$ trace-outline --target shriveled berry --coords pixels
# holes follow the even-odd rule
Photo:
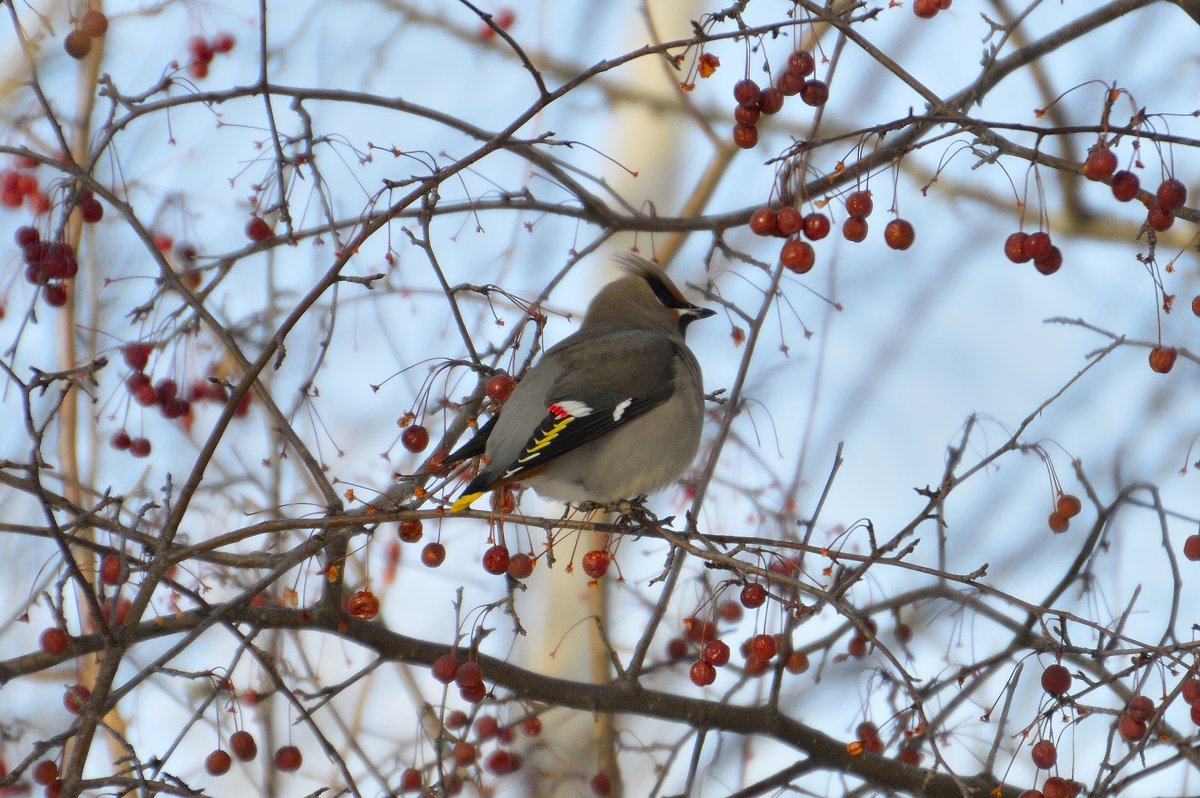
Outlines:
[[[762,114],[772,115],[777,113],[782,109],[784,102],[784,95],[778,88],[770,87],[762,91],[758,104],[758,107]]]
[[[508,550],[505,546],[499,545],[495,545],[486,550],[482,560],[485,571],[493,575],[501,575],[505,574],[508,568],[510,560],[510,555]]]
[[[398,536],[400,540],[406,543],[417,543],[423,536],[423,524],[419,519],[403,520],[398,524]]]
[[[446,550],[443,544],[436,542],[430,542],[423,548],[421,556],[422,563],[429,568],[436,568],[444,563],[446,555]]]
[[[373,592],[368,590],[359,590],[350,595],[345,602],[346,613],[358,620],[370,620],[376,617],[380,609],[380,602]]]
[[[756,126],[761,116],[762,112],[758,105],[737,105],[734,110],[734,117],[736,124],[747,126]]]
[[[803,76],[790,71],[786,71],[777,78],[776,86],[781,93],[785,96],[793,96],[799,94],[803,89],[805,81]]]
[[[1153,700],[1144,695],[1136,695],[1128,704],[1127,711],[1130,716],[1141,721],[1147,721],[1154,714],[1155,708]]]

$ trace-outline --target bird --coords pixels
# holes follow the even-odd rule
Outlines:
[[[624,275],[604,286],[590,302],[579,329],[552,347],[531,367],[496,414],[469,441],[445,458],[448,465],[481,456],[481,467],[449,510],[460,513],[483,493],[517,482],[533,488],[541,497],[571,503],[609,503],[651,494],[671,484],[690,466],[700,445],[705,399],[700,365],[683,338],[691,322],[713,316],[716,311],[690,303],[659,266],[630,252],[621,258]]]

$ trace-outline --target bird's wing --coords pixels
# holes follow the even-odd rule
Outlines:
[[[664,403],[673,395],[675,388],[673,377],[677,350],[676,344],[660,334],[638,331],[624,331],[590,339],[585,346],[561,345],[546,355],[557,360],[562,372],[545,393],[546,411],[519,451],[502,463],[490,463],[466,488],[464,494],[451,508],[452,512],[464,508],[487,489],[520,479],[544,468],[557,458]]]

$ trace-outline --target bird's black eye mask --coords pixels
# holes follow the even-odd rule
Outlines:
[[[666,307],[679,310],[688,309],[695,309],[693,305],[673,292],[667,284],[656,275],[651,273],[643,273],[642,275],[659,301]]]

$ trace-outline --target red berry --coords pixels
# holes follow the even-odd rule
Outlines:
[[[1147,721],[1154,714],[1155,706],[1153,700],[1146,696],[1142,695],[1137,695],[1128,703],[1127,711],[1130,716],[1141,721]]]
[[[803,89],[805,81],[803,76],[790,71],[786,71],[777,78],[776,86],[783,96],[793,96],[800,93]]]
[[[131,440],[129,448],[130,453],[135,457],[141,458],[149,456],[151,452],[151,443],[147,438],[139,437]]]
[[[818,107],[822,106],[827,102],[829,95],[829,88],[825,82],[817,79],[808,79],[804,84],[800,92],[800,96],[803,102],[809,106]]]
[[[1117,166],[1117,155],[1105,147],[1091,151],[1084,163],[1082,169],[1083,175],[1090,180],[1100,181],[1114,174]]]
[[[302,765],[302,755],[299,749],[293,745],[286,745],[281,747],[275,752],[274,761],[276,768],[281,771],[288,772],[293,772],[299,770]]]
[[[79,208],[82,220],[86,223],[93,224],[98,222],[102,219],[104,211],[103,206],[100,202],[93,197],[82,200],[79,204]]]
[[[911,223],[903,219],[892,219],[884,228],[885,241],[889,247],[898,250],[906,250],[912,245],[915,239],[915,231]]]
[[[721,667],[728,663],[730,656],[730,650],[728,645],[722,641],[718,640],[714,640],[706,644],[703,650],[702,659],[715,667]]]
[[[1195,316],[1200,317],[1200,295],[1197,295],[1192,299],[1191,304],[1191,310]]]
[[[1158,232],[1164,232],[1172,226],[1175,218],[1173,213],[1168,209],[1159,204],[1155,204],[1148,210],[1147,217],[1147,225],[1151,228]]]
[[[423,548],[421,556],[422,563],[429,568],[437,568],[444,562],[446,555],[446,550],[443,544],[436,542],[430,542]]]
[[[744,125],[739,124],[734,126],[733,133],[733,140],[736,146],[743,149],[751,149],[757,145],[759,136],[756,126]]]
[[[74,714],[80,714],[91,695],[91,690],[81,685],[76,684],[65,691],[63,701],[65,708],[70,712]]]
[[[165,404],[178,395],[178,386],[174,379],[164,378],[154,385],[158,403]]]
[[[522,733],[528,737],[535,737],[539,736],[542,730],[542,721],[536,716],[530,716],[521,721],[521,725]]]
[[[1072,798],[1073,791],[1069,782],[1064,778],[1056,777],[1050,777],[1043,783],[1042,792],[1045,798]]]
[[[21,248],[28,248],[40,242],[40,234],[36,228],[28,226],[22,226],[17,228],[14,234],[14,240]]]
[[[399,788],[401,792],[413,792],[421,789],[423,785],[423,781],[421,773],[418,769],[410,767],[404,770],[401,775]]]
[[[689,677],[694,684],[701,687],[710,685],[715,681],[716,675],[716,671],[713,665],[704,660],[697,660],[691,667],[689,673]]]
[[[502,575],[506,573],[510,562],[510,557],[507,547],[500,545],[494,545],[485,551],[482,561],[484,569],[490,574],[495,575]]]
[[[1161,374],[1165,374],[1171,371],[1175,363],[1177,356],[1177,350],[1173,347],[1156,346],[1150,351],[1149,358],[1149,363],[1152,370]]]
[[[1048,256],[1051,250],[1053,243],[1049,234],[1043,231],[1039,231],[1028,235],[1026,240],[1025,251],[1029,258],[1035,260]]]
[[[244,730],[240,730],[233,733],[230,738],[229,743],[234,755],[241,761],[246,762],[253,761],[257,755],[257,745],[253,735]]]
[[[774,637],[768,634],[759,634],[752,639],[750,648],[753,655],[764,660],[769,660],[774,657],[777,652],[777,644]]]
[[[1133,172],[1126,170],[1121,170],[1116,172],[1113,176],[1111,184],[1111,189],[1114,196],[1118,201],[1127,202],[1133,199],[1137,195],[1140,185],[1139,178]]]
[[[737,105],[734,110],[734,117],[735,121],[738,125],[751,126],[756,126],[760,118],[762,113],[757,105]]]
[[[869,190],[858,190],[850,193],[846,198],[845,205],[848,214],[852,217],[856,217],[862,219],[869,217],[873,210],[873,205],[872,192]]]
[[[788,657],[785,666],[789,673],[798,674],[805,672],[809,666],[809,659],[806,653],[794,651]]]
[[[668,641],[667,648],[667,656],[673,660],[680,660],[686,658],[688,654],[688,650],[687,643],[681,638],[672,638]]]
[[[459,766],[467,766],[475,762],[478,756],[478,752],[475,746],[468,742],[459,740],[452,748],[452,754],[455,761]]]
[[[483,684],[483,671],[481,665],[476,661],[469,661],[460,665],[456,671],[454,681],[460,687],[471,687],[478,686]]]
[[[585,573],[592,579],[597,580],[603,577],[606,573],[608,569],[611,557],[607,552],[600,550],[593,550],[586,553],[582,559],[582,566]]]
[[[705,643],[716,638],[716,627],[712,622],[695,618],[685,618],[684,623],[686,631],[686,636],[688,640],[698,643]]]
[[[819,240],[824,238],[829,234],[831,226],[829,218],[822,213],[817,212],[813,212],[806,215],[803,220],[803,235],[810,240]]]
[[[1070,494],[1063,494],[1058,497],[1056,507],[1057,511],[1067,518],[1072,518],[1078,515],[1082,509],[1082,504],[1079,498]]]
[[[485,394],[494,402],[498,404],[503,404],[509,397],[516,386],[516,382],[512,377],[507,374],[500,373],[492,376],[487,382],[485,386]]]
[[[749,225],[752,232],[760,236],[773,236],[778,233],[777,216],[776,212],[768,207],[764,207],[755,211],[750,218]]]
[[[784,102],[784,94],[777,88],[773,87],[769,87],[763,91],[758,102],[758,107],[762,114],[772,115],[777,113],[782,109]]]
[[[749,583],[742,588],[740,596],[741,605],[749,609],[755,609],[762,606],[765,602],[767,598],[767,591],[760,583]]]
[[[1046,668],[1041,676],[1041,685],[1045,692],[1053,696],[1060,696],[1069,691],[1072,679],[1068,669],[1060,664],[1052,664]]]
[[[459,663],[456,657],[451,654],[446,654],[436,658],[431,667],[432,674],[436,680],[444,684],[448,684],[455,680],[456,674],[459,668]]]
[[[65,652],[69,645],[69,636],[65,630],[57,627],[52,627],[44,630],[41,634],[39,640],[40,648],[44,653],[57,656]]]
[[[1187,190],[1182,182],[1174,178],[1168,178],[1159,185],[1156,191],[1157,204],[1168,210],[1174,210],[1184,205],[1187,197]]]
[[[914,15],[923,19],[930,19],[934,17],[940,9],[937,0],[914,0],[912,7]]]
[[[219,32],[212,40],[210,44],[212,51],[218,53],[228,53],[235,47],[235,39],[231,33],[227,32]]]
[[[1193,561],[1200,561],[1200,534],[1188,536],[1185,540],[1183,547],[1183,553],[1186,559]],[[1192,700],[1184,699],[1189,703],[1194,703],[1195,698],[1200,698],[1200,691],[1194,696]],[[1196,683],[1196,680],[1190,680],[1190,683]]]
[[[255,215],[247,223],[244,231],[247,238],[254,242],[260,242],[272,236],[273,232],[267,222],[260,217]]]
[[[90,51],[91,47],[91,39],[84,31],[76,29],[68,33],[64,39],[63,44],[65,50],[69,56],[75,59],[82,59],[86,57]]]
[[[398,526],[398,536],[400,540],[406,543],[417,543],[423,536],[423,526],[421,520],[409,520],[401,521]]]
[[[514,579],[527,579],[532,573],[534,569],[534,560],[529,554],[523,553],[518,553],[510,558],[507,574]]]
[[[613,787],[611,777],[606,773],[601,772],[594,775],[591,779],[589,785],[591,790],[594,794],[602,797],[611,795]]]
[[[1041,740],[1032,746],[1031,757],[1036,767],[1047,770],[1053,768],[1056,763],[1057,755],[1055,744],[1049,740]]]
[[[1200,679],[1193,677],[1189,677],[1184,680],[1181,689],[1181,696],[1185,703],[1192,705],[1197,704],[1200,700]],[[1191,536],[1195,538],[1200,536]]]
[[[496,717],[489,715],[482,715],[476,721],[474,727],[475,734],[480,741],[491,739],[498,736],[500,731],[499,723]]]
[[[780,234],[784,236],[791,236],[801,231],[803,224],[803,218],[799,211],[793,207],[788,206],[780,209],[776,214],[776,226]]]
[[[1049,515],[1048,521],[1048,525],[1051,531],[1059,534],[1064,533],[1069,530],[1069,519],[1063,514],[1056,510]]]
[[[48,785],[58,779],[59,771],[58,764],[51,760],[42,760],[37,763],[32,770],[31,775],[34,782],[43,786]]]
[[[100,569],[100,576],[102,583],[110,585],[117,585],[124,581],[124,575],[122,572],[122,555],[114,553],[108,553],[101,558]]]
[[[404,447],[411,452],[415,453],[419,453],[423,451],[427,448],[429,441],[429,435],[428,430],[423,425],[416,424],[405,427],[401,435],[401,442]]]
[[[815,57],[808,51],[794,51],[788,55],[786,71],[791,74],[801,77],[806,77],[814,71],[815,67]]]
[[[61,307],[65,305],[67,298],[67,292],[64,284],[52,283],[45,286],[43,290],[43,297],[45,302],[52,307]]]
[[[132,342],[122,346],[121,350],[124,361],[130,368],[136,371],[142,371],[148,363],[148,359],[152,349],[150,343],[140,342]]]
[[[863,742],[879,737],[879,731],[877,725],[869,721],[862,721],[856,727],[855,732],[855,736],[858,741]]]
[[[520,755],[506,749],[499,749],[489,754],[485,761],[485,769],[494,775],[506,775],[518,771],[524,762]]]
[[[380,602],[373,592],[366,590],[361,590],[353,593],[345,600],[345,607],[348,615],[358,620],[370,620],[377,616],[380,608]]]
[[[205,760],[205,769],[210,775],[217,776],[223,775],[229,771],[232,763],[230,754],[224,750],[218,749],[210,753]]]
[[[808,242],[796,239],[789,239],[782,245],[779,258],[782,265],[789,270],[798,274],[804,274],[811,270],[815,262],[815,252]]]
[[[868,230],[868,224],[865,219],[851,216],[844,221],[842,228],[843,237],[848,241],[857,242],[862,242],[866,238]]]
[[[753,105],[758,103],[762,93],[760,88],[756,82],[748,78],[736,82],[733,90],[734,98],[737,103],[743,105]]]
[[[92,38],[98,38],[102,37],[106,34],[109,24],[108,18],[100,11],[95,9],[88,9],[80,19],[79,24],[80,29],[88,36]]]
[[[1127,714],[1122,716],[1118,722],[1118,729],[1122,737],[1129,742],[1134,742],[1141,739],[1145,736],[1147,730],[1145,722]]]
[[[1035,258],[1034,265],[1037,271],[1042,274],[1048,276],[1055,273],[1060,269],[1063,260],[1061,252],[1057,246],[1052,245],[1048,254],[1043,257]]]

